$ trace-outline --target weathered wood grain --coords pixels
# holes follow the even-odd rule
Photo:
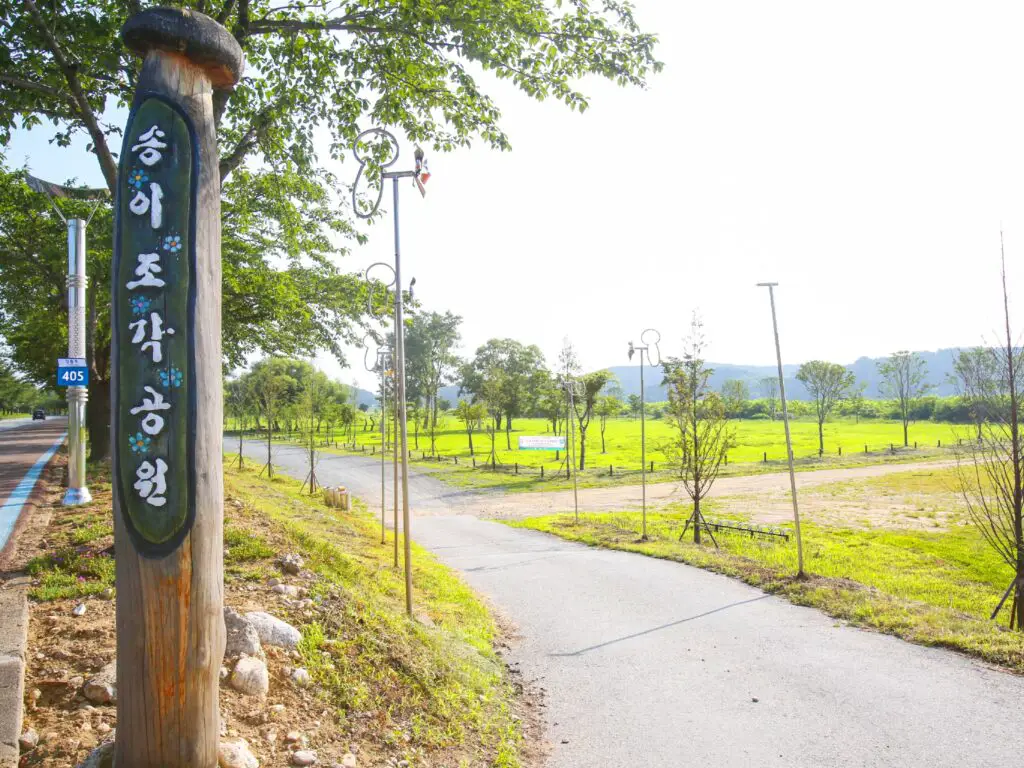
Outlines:
[[[194,435],[195,521],[182,542],[173,552],[155,557],[138,552],[122,516],[115,511],[117,618],[118,725],[114,764],[120,768],[215,768],[219,733],[218,685],[225,640],[223,613],[223,522],[221,329],[220,182],[213,110],[211,70],[219,86],[225,85],[224,72],[240,73],[241,53],[234,70],[204,53],[199,62],[190,59],[187,40],[172,51],[174,34],[187,34],[196,20],[186,13],[188,23],[176,30],[163,9],[159,9],[160,44],[148,49],[137,88],[137,100],[147,93],[161,95],[181,106],[194,123],[199,161],[195,219],[195,312],[194,321],[196,414]],[[120,393],[115,369],[113,410],[118,410],[117,397],[132,397],[132,393]],[[131,48],[144,51],[145,39],[135,36]],[[156,22],[135,21],[134,29],[151,29]],[[187,204],[188,191],[175,192],[177,204]],[[205,39],[224,40],[220,34],[206,29]],[[118,477],[117,454],[115,449],[114,477]],[[124,436],[113,434],[114,444]]]

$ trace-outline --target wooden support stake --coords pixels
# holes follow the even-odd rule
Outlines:
[[[210,768],[218,764],[219,676],[226,641],[223,608],[223,526],[220,177],[214,110],[214,90],[233,88],[242,73],[243,55],[234,37],[213,19],[194,11],[156,6],[131,17],[120,32],[128,49],[144,58],[122,145],[118,183],[112,283],[112,401],[113,497],[116,557],[118,721],[114,763],[119,768]]]

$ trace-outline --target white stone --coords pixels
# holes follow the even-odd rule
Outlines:
[[[342,758],[341,765],[345,768],[356,768],[357,764],[356,754],[350,753],[346,753]]]
[[[90,701],[97,704],[105,704],[116,703],[117,697],[116,661],[112,661],[103,667],[99,673],[84,683],[83,690],[84,696]]]
[[[291,754],[291,763],[295,766],[311,766],[316,764],[317,760],[316,753],[310,750],[299,750]]]
[[[305,668],[298,668],[293,670],[288,676],[297,687],[308,687],[312,682],[310,674]]]
[[[298,597],[299,593],[298,588],[292,585],[282,584],[278,584],[272,587],[272,591],[277,594],[286,595],[290,597]]]
[[[39,742],[39,735],[33,728],[27,728],[21,735],[19,738],[19,745],[22,751],[28,751],[35,748]]]
[[[262,643],[288,649],[295,649],[301,639],[301,634],[297,629],[285,622],[265,612],[251,612],[246,614],[246,617],[254,627]]]
[[[77,617],[83,616],[86,612],[87,608],[85,603],[80,603],[72,610],[72,614]]]
[[[262,652],[259,636],[256,629],[248,619],[231,608],[225,607],[224,614],[226,633],[225,657],[233,657],[241,655],[256,656],[261,656]]]
[[[303,559],[298,554],[286,554],[281,557],[279,562],[282,569],[285,573],[293,574],[298,574],[304,565]]]
[[[260,762],[252,753],[245,739],[240,739],[235,740],[221,741],[218,748],[218,768],[259,768]]]
[[[256,657],[242,656],[235,667],[230,680],[231,686],[245,695],[265,695],[269,689],[269,674],[265,663]]]

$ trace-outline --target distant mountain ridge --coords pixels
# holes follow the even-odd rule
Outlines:
[[[713,389],[720,390],[723,383],[731,379],[743,381],[749,387],[752,398],[762,397],[760,380],[767,377],[777,377],[777,366],[742,365],[712,362],[707,365],[714,370],[710,382]],[[931,352],[919,352],[927,367],[927,382],[933,386],[929,393],[943,396],[957,394],[948,377],[952,373],[955,347]],[[862,383],[867,384],[864,394],[867,399],[881,399],[879,385],[883,382],[876,366],[886,358],[862,357],[844,367],[854,373],[858,385]],[[626,366],[613,366],[608,369],[617,376],[625,395],[640,394],[640,373],[638,365]],[[652,402],[666,400],[667,396],[661,383],[663,376],[662,368],[646,367],[644,374],[645,399]],[[811,399],[808,392],[800,381],[795,378],[800,364],[788,364],[783,367],[787,398],[799,400]]]
[[[762,378],[778,376],[775,365],[761,366],[711,362],[707,365],[714,370],[710,382],[713,389],[720,390],[723,383],[732,378],[747,383],[752,398],[762,397],[760,382]],[[945,396],[957,394],[948,377],[952,374],[955,347],[938,350],[918,353],[925,361],[928,373],[928,381],[932,386],[930,394]],[[844,367],[854,373],[858,384],[866,383],[865,398],[880,399],[879,386],[882,380],[876,366],[886,358],[861,357]],[[664,401],[668,398],[661,382],[664,374],[660,367],[646,366],[644,371],[645,399],[650,402]],[[624,366],[613,366],[607,369],[617,376],[625,396],[640,393],[640,373],[638,364]],[[806,400],[811,398],[802,383],[795,378],[800,364],[788,364],[783,366],[787,397],[796,400]],[[458,384],[440,388],[440,397],[454,404],[460,399]],[[373,392],[355,388],[356,404],[376,405],[376,397]]]

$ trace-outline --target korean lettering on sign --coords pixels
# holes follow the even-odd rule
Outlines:
[[[180,110],[161,99],[151,96],[137,106],[129,122],[122,159],[115,278],[115,331],[118,335],[117,448],[121,510],[137,545],[156,553],[173,548],[186,532],[194,513],[189,466],[194,428],[194,409],[190,408],[193,334],[190,284],[194,268],[194,246],[189,228],[194,211],[194,154],[197,149],[189,120]]]

